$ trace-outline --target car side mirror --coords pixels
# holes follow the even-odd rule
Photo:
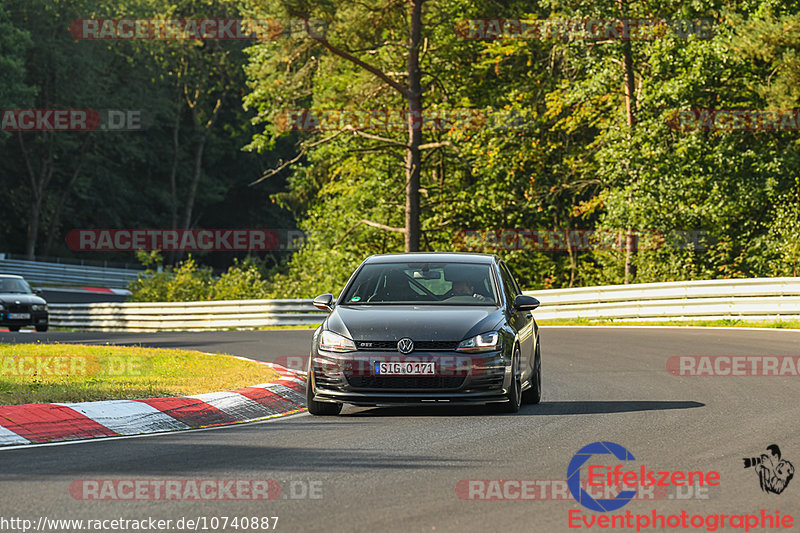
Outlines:
[[[43,294],[43,290],[40,288],[36,288],[33,290],[34,294],[39,295]]]
[[[520,311],[533,310],[537,308],[540,304],[539,300],[531,296],[520,294],[515,297],[513,304],[513,308]]]
[[[313,305],[317,308],[324,311],[331,312],[333,309],[333,302],[334,298],[332,294],[328,293],[316,297],[313,301]]]

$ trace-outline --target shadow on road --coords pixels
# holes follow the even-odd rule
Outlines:
[[[519,412],[514,414],[508,414],[505,416],[543,416],[566,415],[599,414],[685,409],[704,407],[703,403],[692,401],[570,401],[568,402],[543,402],[537,405],[523,406]],[[503,412],[495,414],[490,406],[426,406],[424,407],[393,407],[369,409],[340,415],[344,418],[353,417],[387,417],[410,416],[437,416],[441,417],[460,416],[483,416],[490,414],[494,416],[503,416]]]
[[[620,413],[644,411],[653,411],[697,408],[706,406],[702,403],[693,401],[573,401],[569,402],[544,402],[529,409],[525,409],[523,414],[532,415],[566,415]]]
[[[485,462],[485,458],[463,459],[434,454],[408,453],[361,448],[342,449],[319,446],[272,446],[265,444],[241,444],[225,442],[205,443],[193,442],[186,437],[197,438],[200,434],[173,438],[117,440],[74,446],[5,451],[0,458],[3,464],[0,481],[32,481],[60,476],[90,478],[94,476],[154,476],[158,477],[181,476],[226,477],[267,475],[276,471],[289,472],[340,472],[394,470],[402,471],[415,470],[451,469],[455,466],[476,466]]]

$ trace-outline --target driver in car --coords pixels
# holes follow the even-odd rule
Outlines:
[[[457,280],[452,283],[451,293],[455,296],[471,296],[476,299],[481,301],[485,300],[485,297],[479,294],[475,293],[474,286],[469,281],[461,279],[463,280]]]

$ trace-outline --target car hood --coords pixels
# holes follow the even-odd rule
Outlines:
[[[495,329],[504,315],[500,309],[490,306],[457,307],[453,306],[433,306],[363,305],[353,306],[337,306],[329,316],[326,323],[327,329],[355,340],[398,340],[407,336],[416,341],[438,340],[447,341],[457,341]]]
[[[0,294],[0,303],[8,303],[12,304],[18,302],[22,304],[44,304],[47,302],[42,298],[32,294],[1,293]]]

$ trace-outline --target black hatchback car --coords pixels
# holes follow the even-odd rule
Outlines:
[[[33,325],[37,331],[42,332],[47,331],[49,318],[47,302],[33,291],[27,282],[21,276],[0,274],[0,327],[6,327],[13,332],[19,331],[21,327]]]
[[[522,403],[539,403],[541,396],[541,358],[538,328],[531,312],[540,304],[534,297],[523,295],[507,264],[494,255],[455,253],[380,254],[367,258],[355,271],[336,301],[331,293],[314,299],[314,306],[331,312],[314,334],[307,379],[307,402],[309,413],[316,415],[337,415],[345,403],[363,406],[496,404],[501,411],[516,412]]]

